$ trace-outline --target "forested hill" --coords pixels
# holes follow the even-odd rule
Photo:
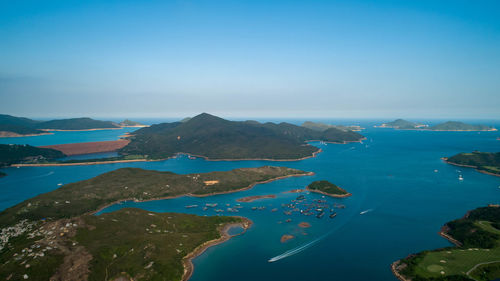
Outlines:
[[[333,128],[323,131],[317,131],[287,123],[261,123],[254,121],[230,121],[209,114],[203,113],[184,122],[162,123],[135,131],[131,139],[131,143],[121,150],[121,154],[146,155],[150,158],[162,158],[169,157],[181,152],[202,156],[212,159],[272,159],[276,160],[295,159],[311,156],[319,149],[306,143],[307,140],[319,140],[340,143],[359,141],[365,137],[355,132],[345,131]]]

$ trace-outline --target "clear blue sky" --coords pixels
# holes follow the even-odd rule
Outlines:
[[[66,116],[152,117],[187,116],[202,112],[230,116],[271,117],[321,117],[500,118],[500,1],[424,1],[319,1],[239,0],[175,1],[91,1],[48,1],[0,0],[0,112],[21,116],[51,117]]]

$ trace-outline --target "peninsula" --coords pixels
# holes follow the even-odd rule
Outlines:
[[[352,194],[341,188],[332,183],[329,182],[325,180],[321,180],[319,181],[315,181],[308,185],[307,188],[308,191],[314,192],[333,197],[342,198],[352,196]]]
[[[404,259],[398,260],[391,265],[391,269],[397,278],[403,281],[436,280],[495,280],[500,277],[500,209],[497,204],[486,207],[478,208],[467,213],[463,218],[449,222],[441,229],[440,235],[447,239],[457,247],[450,247],[413,254]]]
[[[151,171],[134,168],[125,168],[106,173],[91,179],[65,185],[56,190],[29,199],[0,213],[1,238],[0,243],[0,278],[11,280],[25,279],[36,280],[152,280],[160,277],[172,280],[188,280],[193,268],[190,260],[210,246],[231,238],[226,229],[235,223],[246,229],[252,224],[248,219],[237,217],[201,217],[187,214],[167,213],[163,214],[128,208],[98,216],[94,215],[99,209],[123,200],[151,200],[181,196],[204,196],[247,189],[257,184],[294,176],[302,176],[310,173],[284,167],[265,166],[260,168],[246,168],[223,172],[181,175],[168,172]]]
[[[486,173],[491,175],[500,176],[500,152],[493,153],[489,152],[483,152],[475,151],[471,153],[460,153],[456,155],[452,156],[448,158],[442,158],[447,163],[458,166],[474,168],[480,172]]]
[[[241,160],[252,159],[275,160],[298,160],[314,156],[320,150],[306,143],[307,141],[316,140],[338,143],[358,142],[365,138],[356,132],[340,130],[336,128],[330,128],[324,131],[318,131],[287,123],[261,123],[254,121],[230,121],[208,114],[204,113],[182,122],[164,123],[150,126],[133,132],[129,138],[131,142],[119,151],[123,155],[142,155],[146,158],[151,159],[166,158],[171,157],[178,153],[184,153],[213,160]]]

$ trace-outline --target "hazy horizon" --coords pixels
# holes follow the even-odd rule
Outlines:
[[[91,116],[109,117],[191,116],[202,111],[222,116],[346,118],[500,118],[500,22],[498,1],[367,1],[147,1],[3,1],[0,5],[0,98],[0,112],[17,116]]]

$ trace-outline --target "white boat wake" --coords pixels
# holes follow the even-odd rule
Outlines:
[[[367,210],[360,212],[360,215],[366,214],[367,213],[373,211],[373,209],[367,209]]]
[[[283,253],[268,260],[268,262],[274,262],[285,258],[294,255],[303,251],[317,243],[332,233],[334,231],[331,231],[310,242],[296,248],[287,251]]]

